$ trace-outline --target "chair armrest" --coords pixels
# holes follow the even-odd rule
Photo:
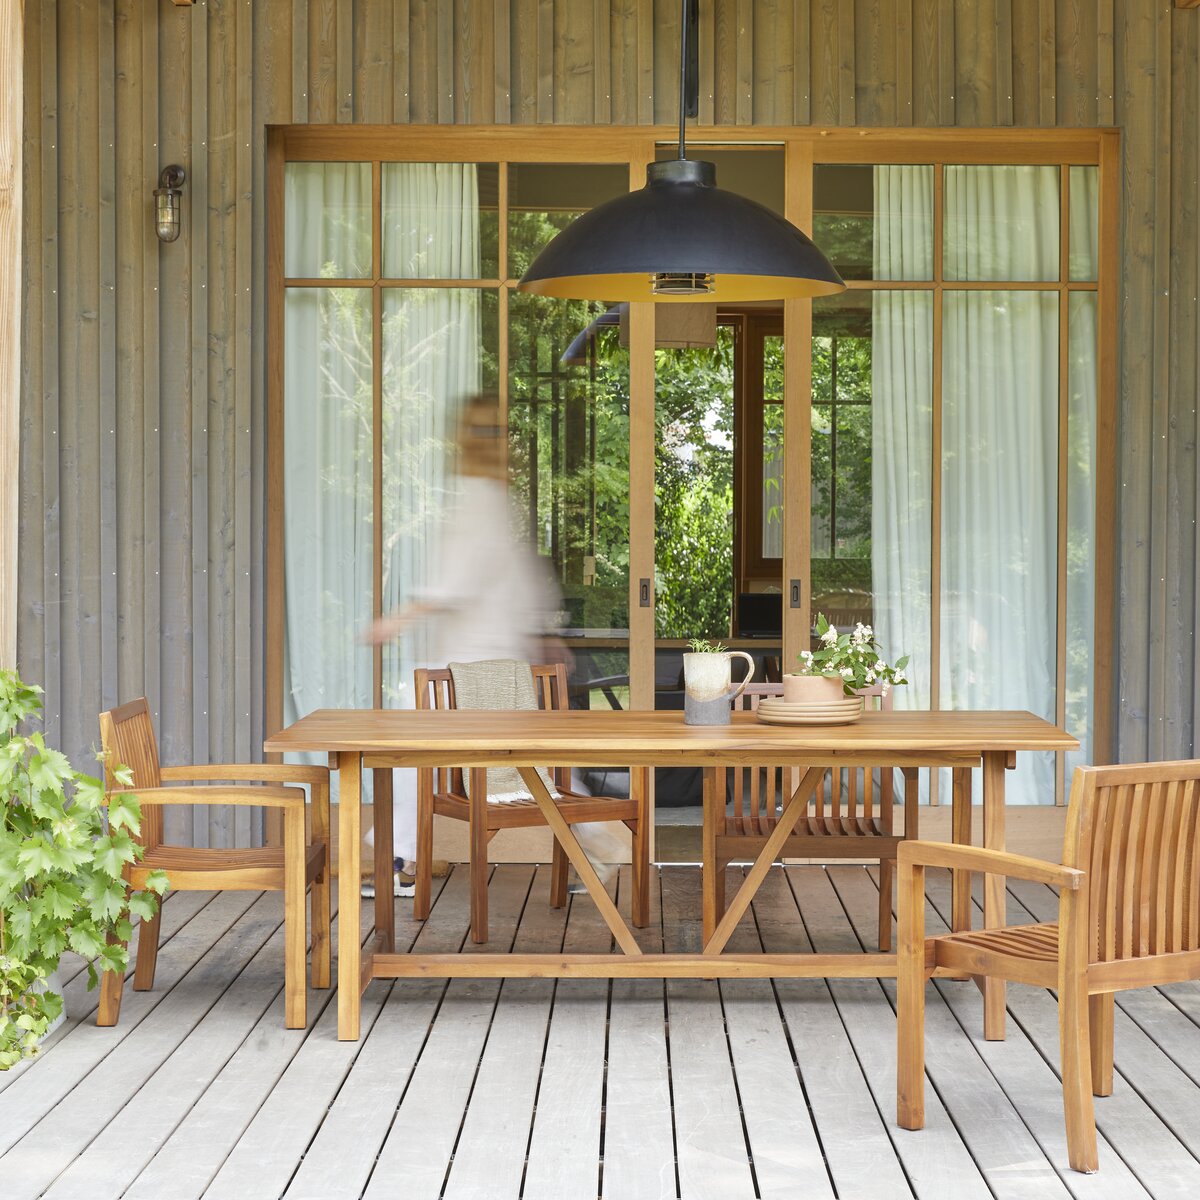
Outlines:
[[[289,784],[303,784],[318,785],[328,782],[329,773],[326,767],[292,764],[258,764],[204,764],[160,767],[160,775],[163,780],[203,780],[214,779]]]
[[[304,807],[305,793],[302,788],[271,786],[249,788],[243,787],[204,786],[198,787],[119,788],[112,791],[113,795],[132,795],[149,804],[227,804],[286,808],[294,806]]]
[[[898,848],[898,865],[903,866],[941,867],[981,872],[1012,877],[1045,884],[1065,890],[1074,891],[1081,888],[1086,878],[1086,872],[1033,858],[1001,851],[955,844],[927,841],[902,841]]]

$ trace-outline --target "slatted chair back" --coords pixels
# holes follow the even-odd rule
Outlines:
[[[1063,863],[1088,872],[1090,962],[1107,962],[1200,950],[1200,761],[1078,768],[1074,776],[1068,811]]]
[[[885,768],[879,771],[878,787],[874,770],[850,767],[839,768],[830,767],[815,789],[809,805],[810,816],[828,821],[829,829],[853,829],[856,823],[864,822],[864,832],[877,819],[885,833],[893,830],[894,772]],[[768,765],[766,770],[735,771],[733,781],[733,824],[748,833],[767,833],[774,824],[784,801],[798,782],[798,771],[786,770],[787,786],[781,790],[777,771]],[[756,711],[762,698],[782,696],[784,687],[781,683],[748,684],[733,704],[742,710]],[[891,712],[892,698],[890,689],[885,693],[881,684],[859,690],[867,707]]]
[[[131,769],[134,787],[153,788],[161,786],[160,762],[148,701],[142,697],[99,715],[102,747],[109,756],[106,767],[111,785],[111,767],[119,764]],[[143,802],[140,841],[148,850],[162,844],[163,829],[162,806]]]
[[[414,674],[416,709],[421,710],[452,710],[456,708],[456,702],[453,678],[449,669],[434,669],[418,668]],[[531,665],[535,692],[540,710],[565,710],[569,704],[566,669],[562,663]],[[461,768],[434,768],[434,793],[451,793],[461,796],[466,794]],[[556,783],[562,785],[561,770],[556,770]]]

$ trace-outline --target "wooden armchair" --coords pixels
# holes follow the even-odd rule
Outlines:
[[[876,859],[880,860],[879,949],[886,952],[891,946],[892,882],[897,846],[902,839],[917,837],[919,811],[915,769],[905,769],[904,833],[894,832],[894,785],[892,769],[874,770],[850,767],[830,768],[816,787],[808,812],[784,846],[785,857]],[[766,769],[734,770],[730,789],[725,767],[716,772],[717,798],[732,792],[733,816],[726,814],[726,804],[717,803],[718,820],[713,824],[714,845],[706,848],[705,863],[715,863],[715,871],[705,873],[704,921],[706,941],[725,911],[724,876],[729,861],[754,857],[775,826],[787,796],[780,784],[780,769],[764,763]],[[744,709],[756,710],[762,698],[782,695],[782,683],[749,684],[734,703]],[[862,690],[867,703],[891,711],[891,695],[876,687]],[[794,788],[800,772],[787,768],[781,775]]]
[[[156,741],[147,701],[143,697],[100,715],[102,745],[113,761],[131,768],[134,784],[131,790],[141,802],[143,859],[126,870],[130,887],[141,887],[150,871],[165,870],[173,890],[283,890],[285,917],[285,1015],[287,1028],[306,1027],[305,953],[307,948],[304,893],[312,887],[312,986],[322,988],[330,986],[330,926],[329,785],[327,768],[279,764],[160,767]],[[279,807],[283,814],[284,846],[241,849],[213,849],[163,844],[163,804],[228,804]],[[153,986],[159,935],[160,913],[153,920],[141,922],[134,980],[135,990],[148,990]],[[118,1021],[124,978],[120,972],[103,974],[97,1024],[108,1027]],[[269,786],[161,786],[166,781],[224,780],[261,781]],[[312,840],[306,839],[304,789],[279,783],[312,785]]]
[[[924,1119],[924,991],[928,977],[966,974],[995,977],[1058,990],[1062,1078],[1069,1160],[1073,1169],[1088,1173],[1098,1170],[1093,1095],[1111,1095],[1113,1080],[1114,991],[1200,978],[1200,878],[1195,861],[1200,844],[1200,761],[1076,768],[1068,805],[1062,866],[1003,852],[932,843],[910,842],[899,849],[898,1046],[897,1109],[900,1126],[921,1129]],[[928,866],[977,871],[1045,883],[1059,890],[1059,922],[957,933],[928,939],[924,935],[924,879]]]
[[[468,822],[471,888],[471,936],[475,943],[487,942],[487,845],[500,829],[543,826],[546,822],[534,799],[512,803],[487,803],[486,769],[472,769],[469,799],[460,768],[421,768],[418,773],[417,871],[414,896],[414,918],[423,920],[429,916],[431,897],[431,866],[433,855],[433,814]],[[556,804],[567,824],[603,821],[622,821],[633,833],[631,918],[634,926],[645,927],[649,919],[649,816],[647,808],[647,768],[631,769],[631,797],[586,796],[569,792],[570,771],[560,767],[551,772],[560,796]],[[454,683],[449,669],[415,671],[415,696],[417,709],[455,709]],[[567,672],[562,664],[531,667],[540,709],[547,710],[568,708]],[[551,906],[560,907],[566,903],[569,861],[558,840],[554,841],[551,878]]]

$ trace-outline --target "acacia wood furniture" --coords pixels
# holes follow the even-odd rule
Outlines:
[[[1004,847],[1004,773],[1018,752],[1077,749],[1077,740],[1047,721],[1025,712],[872,712],[845,726],[778,727],[759,723],[751,713],[734,713],[730,726],[686,726],[680,712],[583,710],[523,712],[316,710],[265,741],[267,752],[311,751],[328,753],[339,774],[339,901],[338,1015],[340,1039],[358,1038],[361,992],[372,978],[429,977],[892,977],[897,967],[895,954],[725,954],[721,953],[806,806],[821,769],[830,765],[968,768],[983,765],[984,844],[995,850]],[[359,896],[362,769],[383,773],[395,767],[437,767],[451,764],[463,767],[511,766],[517,768],[611,931],[620,954],[394,954],[394,903],[387,883],[391,873],[390,844],[384,854],[376,837],[375,937],[363,952]],[[632,766],[699,765],[709,770],[771,762],[802,769],[799,783],[727,911],[699,954],[643,954],[533,768],[548,761],[584,767],[626,763]],[[1003,1037],[1004,984],[993,980],[985,992],[985,1023],[989,1037]],[[1003,914],[1003,879],[988,879],[984,892],[985,925],[999,925]]]
[[[305,892],[311,888],[312,924],[312,987],[329,987],[331,974],[330,913],[331,881],[329,850],[329,773],[325,767],[284,764],[222,764],[161,767],[147,700],[140,698],[100,715],[102,746],[109,756],[107,770],[120,763],[132,771],[133,788],[112,790],[135,792],[143,810],[139,836],[145,857],[125,870],[130,888],[142,887],[150,871],[164,870],[173,890],[281,890],[284,894],[285,1021],[288,1028],[306,1028],[305,956],[307,951]],[[162,806],[166,804],[221,804],[275,807],[283,813],[283,845],[240,849],[202,848],[164,844]],[[135,990],[150,990],[154,982],[161,911],[151,920],[141,922],[134,979]],[[124,978],[121,972],[103,973],[97,1024],[108,1027],[118,1021]],[[254,781],[267,786],[161,786],[179,780]],[[305,789],[285,784],[308,784],[312,791],[311,840],[305,837]]]
[[[1093,1097],[1112,1094],[1115,991],[1200,978],[1200,760],[1123,766],[1076,768],[1067,812],[1062,865],[988,849],[919,842],[905,843],[899,850],[898,1017],[897,1113],[900,1126],[917,1130],[924,1124],[924,991],[928,977],[964,973],[1057,989],[1065,1118],[1070,1166],[1089,1173],[1098,1169]],[[1009,876],[1047,884],[1059,890],[1059,921],[961,932],[928,939],[924,935],[924,873],[929,866],[985,872],[987,881]]]
[[[500,804],[487,802],[486,767],[471,767],[469,797],[461,767],[422,768],[418,772],[417,870],[413,916],[424,921],[430,912],[433,848],[433,815],[437,814],[468,823],[471,891],[471,936],[476,943],[487,942],[487,845],[500,829],[545,826],[547,822],[535,798]],[[567,825],[584,822],[621,821],[632,831],[632,924],[640,928],[649,922],[649,825],[647,809],[647,767],[631,769],[629,798],[585,795],[570,792],[570,769],[556,766],[552,773],[558,795],[553,803]],[[449,669],[419,669],[414,673],[417,710],[455,710],[456,704],[454,682]],[[565,710],[569,706],[566,669],[561,663],[531,666],[535,689],[542,711]],[[554,840],[550,890],[552,908],[566,904],[569,863],[561,842]]]
[[[880,884],[878,949],[887,952],[891,945],[893,876],[896,847],[901,839],[918,837],[919,811],[916,768],[905,769],[904,832],[894,833],[894,772],[889,767],[861,768],[836,766],[826,769],[814,790],[806,813],[802,814],[782,853],[789,857],[880,859]],[[733,770],[731,788],[727,788],[727,768],[715,771],[714,820],[704,826],[711,835],[704,844],[703,918],[705,938],[710,937],[725,909],[725,873],[729,862],[755,856],[778,821],[785,798],[775,764],[759,764],[767,769]],[[749,684],[734,702],[735,709],[755,712],[761,699],[783,695],[782,682]],[[867,705],[879,711],[892,712],[892,695],[877,685],[859,690]],[[731,790],[733,811],[730,815],[721,801]]]

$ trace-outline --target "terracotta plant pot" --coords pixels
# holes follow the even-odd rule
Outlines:
[[[845,697],[842,679],[838,676],[810,675],[790,673],[783,676],[784,700],[789,703],[800,703],[812,705],[823,705],[841,702]]]

